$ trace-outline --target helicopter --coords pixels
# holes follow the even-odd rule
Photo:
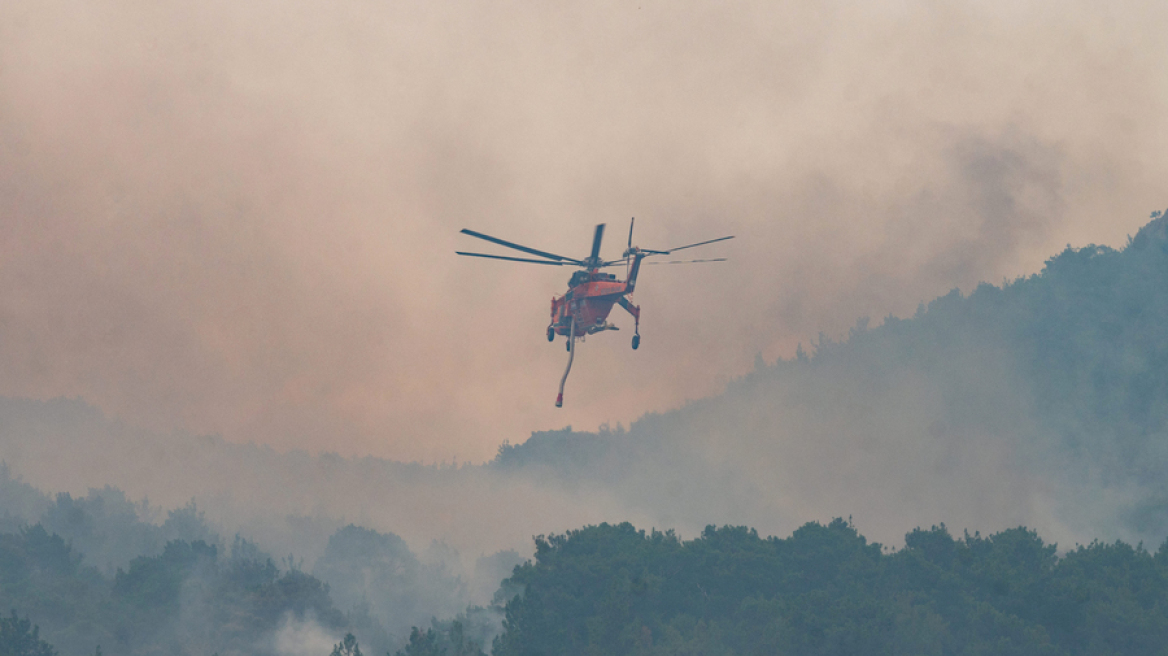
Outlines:
[[[641,314],[640,307],[631,303],[629,298],[635,290],[638,275],[643,259],[653,256],[668,255],[678,251],[732,239],[735,236],[727,236],[663,250],[643,249],[632,244],[635,217],[631,220],[627,248],[619,259],[607,261],[600,258],[600,250],[606,224],[596,225],[590,256],[582,259],[575,259],[527,247],[464,228],[461,233],[542,258],[536,259],[456,251],[456,255],[553,266],[577,266],[581,268],[573,273],[568,282],[568,290],[563,296],[553,297],[551,304],[551,320],[546,331],[547,340],[552,343],[557,335],[566,336],[566,348],[570,356],[561,381],[555,405],[562,408],[564,387],[574,359],[576,340],[600,332],[620,329],[606,320],[614,305],[619,305],[633,317],[635,323],[631,346],[635,350],[640,346],[639,323]],[[649,262],[645,264],[683,264],[726,261],[726,257],[683,261]],[[604,268],[626,266],[625,280],[619,280],[615,274],[600,271]]]

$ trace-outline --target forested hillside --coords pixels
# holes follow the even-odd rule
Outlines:
[[[351,655],[388,653],[400,656],[534,656],[542,654],[707,654],[892,655],[896,654],[1139,655],[1163,653],[1168,640],[1168,541],[1154,553],[1121,542],[1080,545],[1063,553],[1024,527],[954,538],[944,526],[910,531],[899,550],[870,542],[848,522],[839,518],[827,524],[808,523],[786,538],[764,537],[747,527],[707,527],[697,539],[683,540],[671,531],[639,531],[629,524],[604,524],[535,539],[535,559],[518,565],[498,589],[493,607],[418,616],[410,631],[389,636],[379,618],[384,607],[415,607],[427,599],[410,567],[413,557],[397,538],[350,526],[337,533],[313,577],[288,558],[280,565],[238,536],[229,550],[202,540],[171,540],[157,556],[139,556],[110,576],[103,575],[65,540],[36,524],[0,536],[0,603],[15,609],[0,624],[0,653],[13,655],[90,654],[177,654]],[[356,593],[362,601],[343,613],[337,602]]]
[[[785,539],[763,537],[744,527],[708,527],[699,538],[685,542],[671,533],[637,531],[629,524],[596,526],[538,539],[535,561],[518,567],[510,582],[526,590],[506,604],[506,632],[495,642],[495,656],[535,656],[541,654],[736,654],[801,655],[994,654],[1000,656],[1162,654],[1168,644],[1168,542],[1154,554],[1122,543],[1081,545],[1059,558],[1054,547],[1026,528],[1009,529],[986,537],[968,534],[955,540],[943,526],[908,533],[904,548],[890,552],[868,541],[846,522],[838,519],[826,525],[807,524]]]
[[[308,562],[290,546],[275,557],[238,534],[226,542],[193,503],[167,512],[144,501],[131,503],[118,488],[93,489],[84,498],[62,493],[52,498],[0,469],[0,608],[18,610],[21,616],[8,619],[4,630],[31,639],[31,633],[17,631],[26,617],[37,623],[39,636],[65,654],[92,654],[100,645],[106,653],[130,656],[152,654],[301,654],[298,643],[323,644],[352,632],[369,648],[385,653],[406,646],[412,627],[429,627],[436,617],[450,625],[460,614],[467,639],[486,645],[499,628],[500,612],[468,606],[473,599],[490,599],[500,582],[522,558],[510,551],[480,558],[473,570],[464,570],[458,552],[436,541],[425,553],[415,554],[400,537],[349,524],[332,534],[322,555]],[[0,640],[0,654],[21,654],[5,650],[9,645]]]
[[[720,395],[637,421],[625,431],[538,433],[522,445],[504,445],[491,467],[607,491],[645,515],[686,520],[704,516],[716,524],[729,520],[778,532],[799,518],[850,515],[888,541],[899,539],[896,526],[941,522],[980,528],[1029,523],[1063,540],[1086,541],[1103,534],[1159,543],[1168,533],[1168,219],[1157,216],[1121,250],[1100,246],[1069,248],[1048,260],[1042,272],[996,286],[984,283],[966,296],[956,290],[921,307],[912,318],[887,317],[875,328],[864,318],[842,339],[823,335],[794,358],[759,366]]]
[[[1165,539],[1168,529],[1168,218],[1157,217],[1121,248],[1068,246],[1035,275],[935,298],[909,318],[861,319],[846,337],[821,335],[793,358],[764,363],[717,395],[613,429],[539,432],[483,465],[434,465],[290,452],[208,437],[151,434],[105,416],[80,400],[0,400],[0,552],[0,610],[8,610],[0,630],[34,647],[46,641],[65,654],[92,654],[99,643],[108,654],[326,654],[334,647],[416,656],[477,654],[493,645],[493,653],[720,654],[1149,654],[1168,644],[1168,545]],[[529,550],[536,533],[535,560],[512,570]]]
[[[568,429],[534,434],[522,444],[505,444],[487,466],[459,463],[422,465],[374,458],[288,452],[213,436],[152,433],[103,414],[80,399],[29,400],[0,398],[0,457],[19,475],[43,489],[85,492],[110,485],[172,509],[193,499],[230,534],[242,529],[269,551],[291,545],[314,560],[322,554],[331,535],[356,517],[367,528],[396,534],[418,546],[437,538],[468,554],[528,548],[530,536],[608,521],[671,528],[691,537],[710,524],[752,525],[767,534],[785,534],[809,520],[848,515],[873,539],[898,544],[905,527],[940,523],[987,532],[1025,524],[1066,545],[1101,538],[1158,543],[1168,534],[1168,372],[1168,257],[1164,218],[1156,218],[1120,250],[1098,246],[1067,249],[1051,258],[1038,274],[935,299],[907,318],[860,319],[847,335],[821,335],[791,359],[758,363],[754,371],[730,383],[722,394],[644,417],[629,426],[585,432]]]

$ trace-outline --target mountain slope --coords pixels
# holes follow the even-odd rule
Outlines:
[[[749,524],[765,534],[787,534],[807,521],[852,516],[858,529],[880,542],[898,544],[906,527],[945,523],[986,533],[1024,524],[1063,546],[1098,538],[1160,543],[1168,532],[1168,238],[1162,217],[1147,225],[1122,251],[1103,247],[1069,248],[1048,261],[1042,272],[1001,286],[982,285],[966,296],[955,291],[924,306],[910,319],[887,318],[874,328],[862,319],[844,340],[820,337],[807,354],[758,367],[717,396],[640,419],[626,431],[537,433],[521,445],[506,444],[488,465],[433,466],[275,450],[211,437],[152,433],[109,418],[78,400],[37,401],[0,399],[0,457],[17,477],[41,489],[85,495],[88,488],[119,487],[131,500],[146,497],[165,508],[182,508],[193,498],[225,535],[241,529],[263,546],[296,544],[297,554],[319,557],[333,531],[351,522],[401,536],[417,550],[436,538],[471,556],[511,548],[527,552],[532,536],[600,522],[628,521],[697,536],[707,524]],[[14,526],[46,502],[33,493],[0,509],[0,520]]]
[[[843,341],[820,337],[811,354],[760,366],[720,395],[637,421],[624,433],[540,433],[523,445],[503,447],[491,467],[611,491],[650,516],[696,531],[695,519],[748,523],[773,532],[789,530],[801,519],[848,515],[881,540],[896,540],[892,527],[939,522],[988,529],[1026,523],[1065,541],[1100,534],[1159,542],[1168,532],[1168,219],[1159,216],[1142,229],[1122,251],[1100,246],[1069,248],[1046,262],[1043,272],[999,286],[982,284],[966,297],[956,290],[921,307],[911,319],[888,318],[874,329],[863,318]]]

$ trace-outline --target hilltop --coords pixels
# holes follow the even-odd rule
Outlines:
[[[751,525],[768,534],[787,534],[807,521],[852,516],[863,533],[888,544],[901,541],[904,527],[939,523],[986,532],[1029,525],[1066,546],[1100,537],[1160,544],[1168,530],[1168,220],[1158,216],[1120,249],[1091,245],[1058,252],[1038,273],[999,285],[982,284],[966,295],[956,290],[921,306],[911,318],[860,319],[845,337],[820,336],[793,358],[764,362],[716,396],[641,418],[626,429],[535,433],[525,443],[501,445],[497,458],[484,465],[429,465],[276,450],[217,437],[154,433],[106,416],[77,398],[43,401],[0,399],[0,456],[14,473],[41,489],[83,495],[110,485],[170,510],[195,500],[226,536],[244,527],[263,548],[277,549],[293,540],[298,553],[317,558],[331,534],[354,519],[371,528],[400,535],[417,550],[438,538],[473,556],[508,549],[530,549],[530,536],[605,521],[626,521],[697,536],[707,524]],[[39,513],[30,507],[10,511],[30,519]]]
[[[1120,249],[1094,245],[1066,249],[1048,260],[1041,272],[997,286],[983,283],[967,295],[955,290],[920,307],[912,318],[887,317],[876,328],[864,317],[840,340],[820,335],[807,352],[772,363],[762,363],[719,396],[690,403],[674,411],[644,417],[624,431],[535,433],[525,444],[503,446],[491,467],[584,485],[597,480],[651,515],[667,514],[671,505],[707,513],[711,521],[754,519],[760,505],[784,516],[794,504],[812,518],[854,513],[857,517],[900,516],[909,521],[961,521],[973,526],[1039,519],[1063,539],[1099,531],[1159,542],[1168,532],[1168,219],[1157,215]]]

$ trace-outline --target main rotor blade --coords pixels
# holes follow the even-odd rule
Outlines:
[[[567,262],[544,260],[540,260],[502,256],[476,253],[462,252],[456,252],[457,255],[477,257],[510,261],[548,265],[562,266],[566,264],[576,264],[573,262]]]
[[[507,247],[554,260],[570,262],[579,265],[584,265],[581,261],[547,252],[537,250],[483,234],[468,229],[464,229],[460,232],[465,234]]]
[[[635,217],[632,217],[630,221],[630,227],[627,248],[632,249],[632,241],[633,229],[635,221]]]
[[[606,224],[598,224],[596,227],[591,251],[590,260],[594,262],[598,260],[599,253],[605,227]]]
[[[621,265],[626,265],[629,263],[627,258],[617,260],[604,262],[599,264],[598,268]]]
[[[697,263],[718,262],[727,261],[727,258],[717,258],[713,259],[703,259],[684,261],[669,261],[665,262],[653,261],[647,261],[643,264],[650,265],[677,264]]]
[[[680,250],[722,241],[731,239],[735,236],[727,236],[720,238],[714,239],[674,248],[669,249],[664,253],[671,253]]]

